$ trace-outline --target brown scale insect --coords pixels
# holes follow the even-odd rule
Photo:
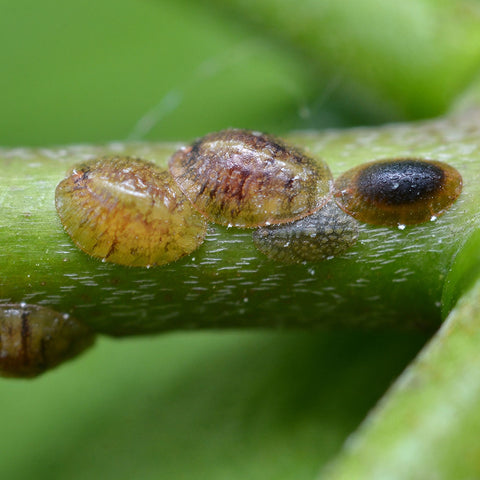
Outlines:
[[[55,196],[56,208],[65,229],[77,246],[90,255],[112,263],[130,266],[149,266],[160,265],[175,261],[197,249],[203,241],[207,228],[207,222],[196,210],[179,189],[168,171],[163,171],[153,164],[136,158],[124,157],[108,157],[98,159],[73,168],[67,177],[57,185]]]
[[[306,216],[321,208],[328,200],[333,179],[326,163],[316,161],[272,136],[244,130],[232,129],[210,134],[198,140],[191,146],[180,150],[173,155],[169,163],[170,172],[183,192],[198,210],[213,222],[223,225],[248,228],[290,222]]]
[[[93,344],[94,336],[89,328],[72,318],[42,306],[19,304],[5,304],[0,306],[0,375],[7,377],[34,377],[79,354]]]
[[[318,262],[343,253],[356,243],[358,236],[358,222],[350,216],[343,212],[332,200],[319,210],[311,215],[291,223],[259,228],[253,232],[253,241],[258,250],[273,260],[286,263]]]
[[[428,160],[413,158],[398,158],[374,161],[353,168],[344,173],[334,183],[334,197],[339,206],[347,213],[360,221],[376,225],[397,226],[420,224],[434,219],[445,212],[455,201],[462,191],[462,177],[454,167],[439,161]]]

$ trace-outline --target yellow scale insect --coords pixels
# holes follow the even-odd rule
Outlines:
[[[390,226],[423,223],[445,212],[455,201],[462,189],[462,178],[455,168],[441,162],[413,158],[380,160],[355,167],[340,176],[334,184],[328,166],[321,160],[315,160],[273,136],[245,130],[231,129],[210,134],[179,150],[169,160],[169,173],[144,160],[125,157],[102,158],[74,168],[56,188],[56,207],[65,229],[80,248],[92,256],[121,265],[136,266],[162,265],[188,255],[200,246],[206,233],[207,221],[240,228],[259,228],[252,234],[256,248],[272,259],[284,263],[316,262],[339,255],[354,245],[358,237],[358,221],[378,225]]]
[[[151,266],[169,263],[191,253],[203,242],[207,228],[207,222],[195,209],[179,189],[169,174],[152,163],[140,159],[127,157],[112,157],[98,159],[73,168],[68,176],[57,185],[55,197],[56,208],[65,229],[79,248],[90,255],[112,263],[130,266]]]
[[[43,306],[20,304],[2,304],[0,308],[0,375],[7,377],[34,377],[76,356],[93,344],[94,335],[88,327],[67,315],[61,314]]]

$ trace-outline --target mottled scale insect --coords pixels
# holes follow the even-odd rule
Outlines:
[[[349,170],[340,176],[335,182],[334,193],[335,199],[340,207],[346,212],[360,221],[376,225],[394,226],[399,225],[412,225],[426,222],[437,217],[445,212],[455,201],[462,191],[462,177],[455,168],[443,162],[413,158],[398,158],[381,160],[367,163]]]
[[[356,243],[358,236],[358,222],[344,212],[331,200],[321,209],[309,216],[288,224],[258,228],[253,234],[253,240],[255,245],[260,251],[273,260],[286,263],[318,262],[339,255],[347,250]]]
[[[243,130],[231,129],[210,134],[198,140],[189,147],[180,150],[173,155],[169,163],[170,172],[183,192],[200,212],[213,222],[223,225],[247,228],[290,222],[306,216],[320,209],[327,201],[331,192],[332,178],[328,167],[323,161],[316,161],[278,139],[269,135]]]
[[[0,375],[8,377],[34,377],[46,371],[79,354],[93,344],[94,336],[90,329],[86,326],[67,315],[63,315],[46,307],[33,305],[15,304],[0,305]]]
[[[77,246],[90,255],[112,263],[130,266],[151,266],[165,264],[179,259],[197,249],[203,242],[207,227],[206,219],[200,215],[179,189],[169,173],[160,169],[155,165],[137,158],[123,157],[108,157],[99,159],[74,167],[69,174],[56,188],[56,208],[65,229]]]

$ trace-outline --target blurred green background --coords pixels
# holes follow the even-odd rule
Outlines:
[[[188,140],[207,132],[232,126],[282,133],[294,129],[340,127],[428,117],[444,113],[477,75],[480,59],[480,11],[478,1],[419,0],[389,1],[221,1],[110,0],[65,2],[22,0],[0,0],[0,146],[44,146],[117,140]],[[162,337],[115,340],[103,339],[85,356],[34,381],[0,380],[2,423],[0,443],[0,479],[114,478],[118,479],[312,479],[322,464],[329,459],[426,340],[424,333],[374,332],[171,333]]]
[[[2,69],[0,80],[1,104],[0,145],[42,145],[78,142],[101,142],[117,139],[158,139],[181,140],[227,126],[241,126],[271,130],[287,130],[300,124],[304,109],[321,91],[310,67],[288,45],[278,46],[260,30],[196,2],[174,2],[149,0],[87,1],[70,2],[21,0],[14,2],[2,0],[0,4],[0,62]]]
[[[18,0],[14,2],[0,0],[0,145],[45,145],[116,140],[183,140],[229,126],[254,128],[278,133],[297,128],[315,128],[384,122],[388,120],[424,117],[440,114],[473,77],[479,60],[478,2],[410,0],[397,4],[372,0],[362,2],[306,1],[296,4],[283,0],[205,2],[153,0],[101,0],[95,3],[84,0],[73,2]]]

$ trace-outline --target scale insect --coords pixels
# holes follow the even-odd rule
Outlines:
[[[311,214],[321,208],[327,201],[331,192],[332,178],[328,165],[321,161],[316,162],[308,156],[273,136],[244,130],[232,129],[210,134],[198,140],[189,147],[180,150],[173,155],[169,163],[170,172],[180,188],[196,208],[212,222],[223,225],[247,228],[291,222]]]
[[[43,306],[21,304],[2,304],[0,308],[0,375],[7,377],[35,377],[71,358],[75,357],[93,344],[94,335],[88,327],[67,315],[64,315]]]
[[[88,254],[106,261],[128,266],[150,266],[167,264],[195,251],[203,242],[209,221],[222,225],[258,229],[253,232],[253,241],[258,250],[275,260],[284,263],[316,262],[339,255],[354,245],[359,235],[358,222],[387,226],[413,225],[426,222],[442,214],[455,202],[462,189],[462,178],[456,169],[442,162],[415,158],[394,158],[365,163],[347,171],[334,182],[328,167],[322,160],[315,160],[273,136],[246,130],[230,129],[210,134],[175,152],[169,162],[169,171],[159,169],[156,165],[137,158],[123,157],[101,158],[75,167],[56,188],[56,207],[65,229],[77,245]]]
[[[376,225],[392,226],[421,224],[435,218],[444,213],[455,201],[462,191],[462,177],[455,168],[443,162],[414,158],[395,158],[375,161],[360,165],[344,173],[335,181],[334,192],[335,199],[340,207],[347,213],[360,221]]]
[[[105,157],[74,167],[66,178],[57,185],[55,199],[57,211],[65,229],[77,246],[90,255],[108,262],[129,266],[147,266],[162,265],[175,261],[197,249],[203,241],[207,230],[206,218],[200,215],[179,189],[167,171],[163,171],[153,164],[140,159],[127,157]]]
[[[342,254],[356,243],[359,233],[358,222],[352,217],[343,212],[334,202],[330,201],[321,209],[309,216],[288,224],[259,228],[253,232],[253,241],[257,249],[273,260],[286,263],[318,262]]]

